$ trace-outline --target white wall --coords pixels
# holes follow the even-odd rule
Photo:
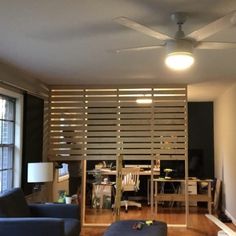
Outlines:
[[[236,222],[236,172],[236,83],[235,83],[221,95],[215,100],[214,105],[214,127],[215,149],[215,175],[223,181],[223,203],[226,213]]]

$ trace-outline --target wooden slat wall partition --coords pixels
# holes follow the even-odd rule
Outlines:
[[[187,125],[187,114],[186,110],[187,102],[187,90],[186,86],[161,86],[138,88],[90,88],[62,87],[51,88],[50,97],[50,145],[49,152],[51,160],[76,160],[80,159],[95,160],[115,160],[118,155],[123,155],[124,159],[152,159],[153,157],[161,159],[185,159],[186,155]],[[141,97],[147,97],[154,101],[150,104],[137,104],[136,99]]]

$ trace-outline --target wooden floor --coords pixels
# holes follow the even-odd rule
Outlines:
[[[212,236],[216,236],[218,231],[221,230],[217,226],[206,218],[205,215],[208,211],[204,208],[200,208],[196,207],[190,209],[190,225],[191,225],[188,229],[185,227],[168,227],[168,235],[171,236],[183,235],[190,236],[201,236],[205,235]],[[184,208],[160,208],[154,220],[158,220],[166,222],[169,224],[185,224],[185,219]],[[87,208],[86,212],[86,216],[85,223],[112,223],[114,217],[111,210],[99,209],[100,210]],[[142,211],[134,208],[129,209],[129,213],[125,213],[122,209],[121,216],[121,220],[130,219],[150,219],[150,207],[146,206],[142,206]],[[108,226],[104,227],[98,226],[87,226],[82,228],[81,236],[102,236],[104,233]],[[234,229],[236,228],[233,226],[231,227]]]

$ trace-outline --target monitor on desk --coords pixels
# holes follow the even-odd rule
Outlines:
[[[191,177],[196,177],[201,179],[202,178],[203,160],[203,150],[201,149],[189,149],[188,152],[188,176]],[[161,177],[165,177],[165,169],[170,169],[174,170],[168,175],[172,178],[184,178],[185,176],[185,165],[183,160],[161,160],[160,163],[160,175]]]
[[[182,160],[161,160],[160,163],[160,176],[164,178],[165,176],[166,178],[166,169],[172,169],[172,171],[168,173],[168,177],[173,178],[179,178],[177,179],[184,178],[185,176],[185,168],[184,161]]]

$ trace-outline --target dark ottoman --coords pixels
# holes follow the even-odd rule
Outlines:
[[[136,220],[121,220],[123,221],[118,221],[110,225],[108,229],[106,231],[104,235],[105,236],[167,236],[167,227],[166,223],[158,221],[153,221],[153,224],[149,226],[149,225],[144,224],[144,225],[141,230],[135,229],[133,229],[134,224],[140,222],[144,222],[146,221]]]

